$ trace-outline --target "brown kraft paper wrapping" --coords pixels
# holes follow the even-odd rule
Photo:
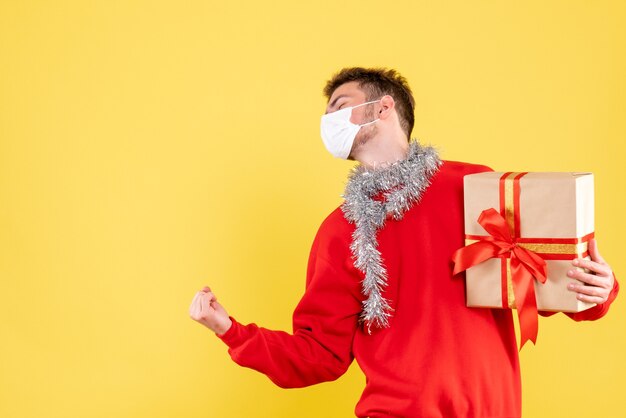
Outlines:
[[[514,216],[514,205],[518,204],[517,236],[523,243],[517,244],[535,252],[544,259],[547,265],[547,279],[544,284],[534,281],[537,309],[545,311],[580,312],[595,305],[577,300],[576,293],[567,289],[567,285],[577,280],[567,277],[567,271],[574,268],[570,260],[576,258],[589,258],[586,244],[594,229],[593,173],[532,172],[523,174],[519,179],[519,199],[515,202],[513,190],[513,178],[521,173],[486,172],[464,176],[465,231],[467,245],[489,235],[477,221],[482,211],[491,207],[500,211],[513,231],[515,227]],[[467,307],[515,308],[515,299],[510,274],[510,259],[502,257],[489,259],[468,269],[466,273]]]

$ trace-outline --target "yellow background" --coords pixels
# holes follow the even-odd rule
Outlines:
[[[365,382],[356,364],[338,381],[298,390],[277,389],[265,376],[233,364],[224,346],[210,331],[188,318],[188,308],[194,293],[205,284],[211,285],[229,312],[241,321],[289,331],[292,311],[303,291],[308,250],[320,222],[339,202],[351,163],[335,160],[324,149],[318,132],[325,101],[320,92],[326,79],[342,66],[393,66],[408,78],[417,99],[415,137],[438,146],[444,158],[482,163],[503,171],[593,171],[596,176],[596,226],[600,249],[619,277],[626,277],[624,172],[626,128],[626,7],[624,1],[315,1],[232,2],[199,1],[1,1],[0,10],[0,417],[349,417]],[[623,417],[626,376],[625,295],[620,296],[606,318],[594,323],[575,323],[561,315],[541,320],[538,344],[522,351],[524,417]]]

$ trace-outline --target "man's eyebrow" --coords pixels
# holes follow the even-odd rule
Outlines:
[[[347,94],[343,94],[341,95],[340,95],[334,99],[332,103],[330,104],[330,108],[332,108],[340,98],[348,97],[348,95]]]

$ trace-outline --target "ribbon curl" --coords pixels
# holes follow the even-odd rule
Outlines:
[[[453,274],[455,275],[473,266],[495,257],[502,258],[510,258],[511,274],[521,334],[520,351],[526,341],[531,340],[535,345],[538,331],[538,313],[533,278],[543,284],[547,279],[547,266],[545,261],[534,252],[518,245],[518,239],[513,237],[505,218],[494,208],[483,210],[478,219],[478,223],[488,232],[489,236],[483,237],[477,242],[459,249],[453,255],[454,269]]]

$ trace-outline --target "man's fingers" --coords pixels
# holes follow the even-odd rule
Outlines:
[[[191,304],[190,305],[190,312],[196,308],[198,303],[199,297],[200,296],[199,292],[197,292],[192,300]]]
[[[590,286],[571,284],[569,287],[569,289],[584,295],[604,297],[604,296],[608,295],[608,291],[605,287],[595,286]]]
[[[595,296],[587,295],[579,293],[577,296],[577,299],[581,300],[581,301],[590,303],[601,304],[605,302],[606,298]]]
[[[218,300],[211,291],[210,286],[203,286],[201,290],[197,292],[192,301],[189,308],[190,315],[196,319],[202,314],[202,312],[208,313],[211,309],[215,309],[210,305],[214,302]]]
[[[570,272],[576,274],[569,274],[570,277],[573,277],[583,283],[571,283],[568,285],[568,289],[578,293],[577,298],[582,301],[595,303],[599,304],[603,303],[608,299],[612,286],[611,278],[594,275],[580,271]]]
[[[205,292],[207,293],[202,293],[202,297],[207,299],[209,303],[217,300],[216,296],[211,292]]]
[[[600,287],[605,288],[609,288],[609,280],[604,276],[587,273],[583,271],[577,270],[571,270],[568,272],[568,276],[586,284],[590,286]]]
[[[586,269],[596,274],[604,276],[609,276],[611,272],[609,267],[605,264],[594,261],[583,259],[575,259],[572,263],[574,266]],[[571,278],[573,276],[570,274]]]
[[[217,311],[221,309],[223,310],[223,308],[219,302],[215,299],[210,302],[210,306],[216,311]]]
[[[197,318],[200,313],[201,308],[200,303],[200,292],[197,292],[192,301],[190,305],[189,311],[192,318],[197,319]]]
[[[573,291],[577,292],[577,298],[582,301],[600,304],[605,302],[608,298],[609,290],[604,287],[593,286],[575,285],[571,285],[570,287]]]
[[[603,258],[600,254],[598,249],[597,242],[594,238],[589,241],[589,251],[591,259],[596,262],[602,264],[606,264],[605,260]]]
[[[213,311],[214,311],[214,309],[211,305],[211,303],[216,301],[215,297],[212,293],[208,292],[209,293],[203,293],[200,297],[200,302],[203,314],[204,313],[209,313]]]

